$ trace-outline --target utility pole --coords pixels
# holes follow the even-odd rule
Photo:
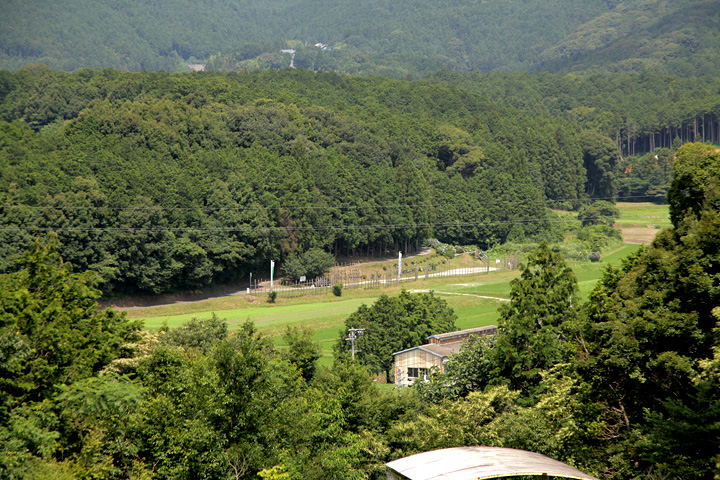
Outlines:
[[[356,349],[355,348],[355,342],[358,337],[364,335],[365,329],[357,329],[352,327],[348,329],[349,335],[345,340],[351,342],[351,356],[354,361]]]

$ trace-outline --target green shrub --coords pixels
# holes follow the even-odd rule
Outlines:
[[[557,246],[557,252],[561,253],[566,260],[583,261],[588,259],[588,250],[583,242],[573,242],[571,243]]]
[[[277,296],[277,292],[275,291],[270,291],[268,295],[268,302],[271,303],[275,303]]]
[[[598,224],[600,225],[589,225],[582,228],[577,234],[577,238],[585,243],[591,251],[599,251],[608,246],[611,242],[620,241],[623,239],[620,231],[607,225]]]
[[[285,261],[283,268],[286,276],[294,282],[298,281],[303,276],[310,278],[315,278],[321,276],[332,268],[335,263],[335,258],[330,254],[318,248],[313,248],[300,255],[292,256]]]
[[[333,294],[338,297],[342,296],[342,292],[343,284],[341,283],[339,283],[333,286]]]
[[[611,202],[605,201],[596,201],[591,205],[584,208],[578,215],[578,220],[581,220],[583,226],[594,225],[601,225],[612,226],[620,215],[619,210]]]

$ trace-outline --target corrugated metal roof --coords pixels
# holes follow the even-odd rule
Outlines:
[[[417,349],[420,349],[441,357],[445,357],[453,353],[457,353],[461,347],[457,341],[457,344],[427,344],[413,347],[397,352],[393,353],[394,356],[400,354]],[[434,335],[426,337],[440,339],[469,336],[474,333],[478,333],[479,334],[491,331],[496,330],[498,326],[492,325],[475,328]]]
[[[530,475],[544,475],[585,480],[599,480],[594,477],[561,462],[540,454],[516,449],[493,447],[458,447],[427,452],[399,459],[386,464],[390,474],[388,478],[398,478],[412,480],[477,480],[507,476]]]
[[[393,353],[393,357],[394,356],[414,350],[419,349],[440,357],[445,357],[453,353],[457,353],[460,349],[460,344],[448,345],[430,344],[426,344],[420,346],[412,347],[402,351]]]
[[[480,334],[485,333],[491,331],[497,330],[497,326],[493,325],[489,325],[487,326],[474,328],[458,331],[450,332],[439,334],[429,336],[428,338],[434,338],[438,339],[451,338],[457,336],[468,336],[474,333]]]

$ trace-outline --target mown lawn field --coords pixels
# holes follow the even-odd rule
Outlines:
[[[332,350],[344,327],[345,319],[362,304],[370,305],[382,294],[397,295],[402,288],[394,286],[387,288],[365,289],[344,289],[342,298],[331,295],[285,298],[279,297],[276,303],[270,305],[264,297],[241,295],[224,298],[165,306],[134,309],[127,312],[130,318],[143,320],[146,329],[157,330],[166,324],[171,328],[178,327],[194,317],[200,319],[209,318],[214,314],[227,321],[230,330],[236,330],[244,321],[251,320],[260,331],[272,338],[276,346],[283,348],[282,333],[288,325],[306,325],[314,332],[313,339],[321,344],[323,355],[320,362],[327,365],[332,363]],[[518,275],[518,271],[514,271],[424,280],[403,284],[402,289],[426,292],[431,290],[453,307],[458,317],[456,324],[458,329],[472,328],[496,323],[498,316],[497,307],[510,296],[510,281]],[[595,263],[586,262],[571,264],[578,279],[581,299],[585,299],[608,264],[619,265],[622,258],[637,250],[640,246],[624,244],[606,253],[601,262]]]

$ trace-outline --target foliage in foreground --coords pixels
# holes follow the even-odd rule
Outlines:
[[[513,285],[513,302],[503,309],[500,332],[494,341],[476,340],[467,343],[462,352],[454,357],[444,374],[434,374],[428,384],[417,385],[422,399],[447,407],[454,400],[468,405],[482,390],[491,397],[503,393],[492,384],[508,384],[522,405],[540,406],[554,394],[543,390],[542,383],[513,382],[523,372],[547,377],[547,369],[559,361],[569,362],[563,371],[568,377],[566,424],[557,431],[573,430],[568,441],[578,443],[559,456],[608,478],[634,478],[650,470],[676,478],[710,478],[718,473],[720,418],[717,384],[718,306],[720,291],[717,283],[720,236],[720,186],[717,181],[720,156],[714,148],[696,144],[679,149],[676,164],[676,177],[669,196],[674,228],[661,232],[651,246],[626,259],[621,269],[609,267],[586,303],[578,312],[570,277],[529,275],[527,268]],[[535,257],[548,273],[554,262],[541,247]],[[552,335],[527,338],[533,324],[549,329]],[[549,296],[535,290],[536,286],[548,291]],[[511,358],[515,360],[504,364],[498,360]],[[560,297],[550,301],[557,292]]]

